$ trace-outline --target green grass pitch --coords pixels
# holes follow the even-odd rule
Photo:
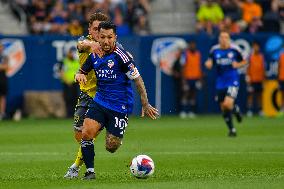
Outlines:
[[[34,120],[29,119],[18,122],[6,121],[0,122],[0,189],[6,189],[14,188],[21,189],[42,189],[46,188],[59,189],[65,188],[84,189],[96,188],[101,189],[113,189],[118,188],[123,189],[134,188],[153,189],[216,188],[258,188],[284,188],[284,118],[271,119],[267,118],[246,118],[242,124],[236,124],[238,135],[235,139],[227,137],[227,130],[221,116],[200,116],[195,119],[188,119],[182,120],[177,117],[166,116],[154,121],[146,119],[131,117],[122,146],[115,154],[109,154],[104,147],[104,131],[95,143],[96,154],[95,165],[97,180],[85,181],[78,179],[66,181],[63,177],[68,167],[73,162],[78,146],[73,138],[72,120],[58,120],[54,119]],[[156,168],[153,176],[148,179],[137,179],[131,176],[128,165],[133,157],[139,154],[147,154],[154,160]],[[84,174],[85,168],[81,168],[80,177]]]

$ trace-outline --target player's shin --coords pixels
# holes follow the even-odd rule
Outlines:
[[[233,125],[232,116],[232,111],[228,110],[225,110],[223,113],[223,117],[230,132],[235,132],[235,129]]]
[[[94,158],[95,154],[94,149],[94,144],[92,139],[90,140],[86,140],[82,139],[81,142],[81,148],[84,162],[86,166],[87,170],[87,172],[94,172]]]
[[[78,152],[76,158],[76,159],[73,165],[77,166],[75,167],[80,167],[84,162],[83,161],[83,157],[81,147],[81,145],[78,150]]]

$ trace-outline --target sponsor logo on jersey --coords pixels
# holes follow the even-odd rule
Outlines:
[[[233,52],[229,52],[231,53],[228,53],[228,58],[232,59],[234,56]]]
[[[105,78],[110,79],[114,79],[118,76],[115,74],[114,75],[114,70],[109,70],[103,69],[105,70],[96,70],[96,74],[97,78]]]
[[[14,75],[21,69],[24,64],[26,60],[26,56],[24,44],[22,40],[16,39],[5,38],[1,40],[2,45],[3,43],[4,49],[4,54],[8,57],[9,61],[9,68],[7,74],[8,77],[12,77]]]
[[[108,67],[111,68],[115,65],[114,64],[113,60],[108,60]]]

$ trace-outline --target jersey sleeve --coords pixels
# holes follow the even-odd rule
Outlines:
[[[81,67],[80,70],[83,74],[88,74],[93,68],[93,62],[94,58],[93,54],[90,54],[86,60]]]
[[[140,74],[136,66],[132,56],[129,52],[123,51],[119,49],[116,49],[116,52],[118,56],[118,60],[121,64],[121,68],[122,70],[130,80],[133,80],[140,76]]]

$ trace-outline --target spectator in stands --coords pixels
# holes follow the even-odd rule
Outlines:
[[[185,59],[184,63],[182,67],[182,76],[184,84],[183,86],[182,103],[182,109],[180,113],[180,117],[184,119],[187,115],[190,119],[195,117],[196,109],[196,98],[197,92],[201,87],[202,72],[201,63],[201,55],[199,51],[198,51],[196,47],[196,43],[193,41],[188,42],[188,47],[185,51]]]
[[[2,43],[0,43],[0,120],[1,120],[5,117],[6,105],[6,97],[8,89],[8,79],[6,75],[6,74],[8,70],[8,57],[4,55],[4,47]]]
[[[150,34],[150,29],[148,21],[147,23],[147,19],[146,15],[140,15],[138,18],[138,22],[134,27],[134,33],[138,34],[139,35],[146,35]]]
[[[236,3],[234,0],[221,0],[220,3],[221,6],[224,13],[225,17],[229,18],[233,21],[239,20],[241,17],[241,12]]]
[[[264,11],[263,22],[263,30],[261,31],[270,32],[280,32],[280,17],[278,0],[262,0],[260,2],[262,6]]]
[[[261,6],[257,3],[254,2],[254,0],[245,0],[244,2],[237,0],[235,0],[235,3],[241,8],[242,12],[242,20],[241,25],[242,23],[243,28],[248,28],[246,27],[252,23],[258,22],[262,17],[262,10]]]
[[[279,88],[281,92],[282,98],[280,113],[279,115],[283,116],[284,114],[284,53],[283,51],[281,55],[280,55],[278,67],[278,74]]]
[[[79,87],[77,83],[75,83],[74,76],[75,74],[78,70],[80,66],[79,65],[79,61],[76,57],[76,49],[71,48],[67,53],[66,57],[63,59],[61,67],[61,78],[63,85],[63,93],[67,115],[68,119],[69,118],[73,117],[78,95],[79,89]]]
[[[222,22],[220,23],[219,28],[220,31],[227,31],[231,34],[237,34],[241,32],[239,25],[235,22],[233,22],[231,18],[226,16]]]
[[[114,16],[113,21],[114,23],[117,27],[117,35],[120,36],[124,35],[128,35],[132,32],[131,31],[127,23],[124,22],[124,20],[122,12],[120,8],[118,7],[116,7],[114,11]]]
[[[198,31],[205,31],[210,34],[214,34],[215,33],[214,31],[215,29],[222,20],[223,20],[224,16],[223,12],[219,4],[218,4],[212,0],[207,0],[207,2],[201,5],[198,10],[197,13],[197,19],[198,23],[197,28]]]
[[[197,20],[200,22],[209,21],[213,23],[214,24],[218,24],[224,17],[223,11],[222,10],[219,4],[218,4],[212,0],[207,0],[207,3],[201,5],[199,9],[198,8],[197,16]]]
[[[54,33],[65,34],[70,33],[70,24],[73,25],[75,20],[79,20],[81,26],[86,34],[88,26],[88,20],[91,13],[98,12],[103,12],[109,16],[117,25],[119,34],[127,35],[134,32],[140,35],[148,34],[150,32],[148,20],[148,14],[150,11],[150,5],[148,0],[80,0],[71,1],[67,0],[62,1],[46,0],[33,0],[29,1],[17,0],[14,2],[27,13],[28,19],[28,27],[30,32],[34,34],[39,34]],[[81,28],[77,26],[74,28]]]
[[[41,34],[49,31],[51,27],[51,26],[48,22],[48,11],[45,2],[42,0],[37,1],[33,0],[31,5],[28,10],[28,15],[30,15],[28,22],[29,24],[28,25],[31,33],[37,34]]]
[[[68,26],[68,32],[73,36],[82,36],[83,34],[83,28],[80,23],[79,20],[74,18],[75,19],[71,20],[70,24]]]
[[[63,3],[59,1],[57,1],[55,5],[51,11],[50,14],[50,20],[52,24],[52,32],[57,33],[63,34],[67,33],[68,23],[68,14],[64,7]]]
[[[265,62],[263,54],[260,51],[260,46],[257,42],[253,42],[252,45],[252,52],[249,58],[249,63],[246,76],[247,86],[248,95],[247,100],[247,116],[251,117],[253,114],[253,110],[257,109],[258,113],[258,115],[262,116],[263,115],[262,108],[262,100],[263,82],[265,78]],[[256,103],[254,103],[254,99],[256,99]],[[256,104],[256,108],[254,106],[254,104]]]

